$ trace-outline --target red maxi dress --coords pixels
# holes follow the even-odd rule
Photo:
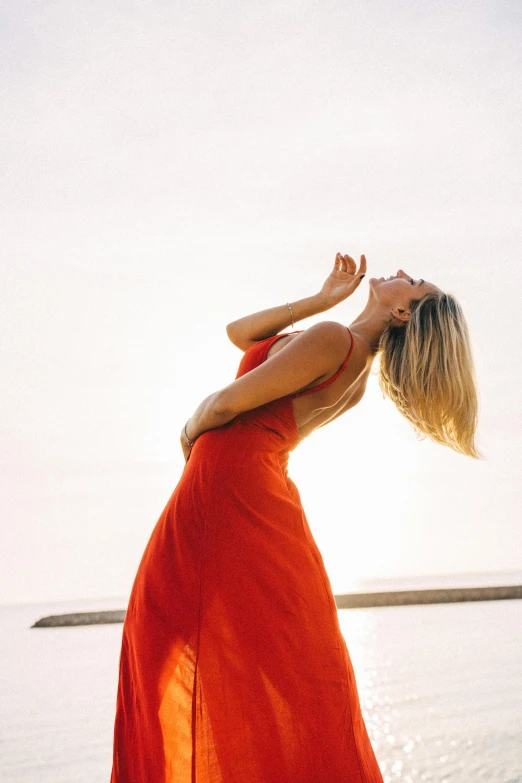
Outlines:
[[[237,416],[232,422],[202,434],[196,441],[180,480],[153,530],[135,577],[123,629],[116,708],[111,783],[384,783],[362,716],[352,664],[341,632],[329,578],[305,516],[297,488],[287,474],[288,456],[300,441],[290,395]],[[265,361],[270,347],[282,333],[250,346],[240,362],[237,378]],[[322,386],[332,382],[346,365],[352,349],[338,372]]]

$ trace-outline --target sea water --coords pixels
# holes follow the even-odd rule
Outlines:
[[[367,728],[386,783],[432,781],[436,783],[522,783],[522,600],[508,600],[341,610],[338,615],[354,668]],[[30,629],[31,623],[48,614],[125,607],[124,599],[0,607],[0,783],[108,783],[110,777],[113,727],[122,625]],[[448,580],[434,580],[364,584],[365,589],[392,589],[445,586]],[[474,586],[506,583],[498,579],[469,581]]]

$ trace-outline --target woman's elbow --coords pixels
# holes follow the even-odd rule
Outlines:
[[[234,345],[241,350],[246,351],[255,341],[247,339],[236,329],[233,322],[226,326],[226,332],[229,339],[232,343]]]
[[[235,410],[229,395],[228,395],[225,390],[214,393],[210,404],[211,414],[218,419],[222,419],[225,421],[231,420],[239,411]]]
[[[229,339],[236,347],[240,347],[238,344],[238,337],[233,321],[232,323],[226,325],[226,332]]]

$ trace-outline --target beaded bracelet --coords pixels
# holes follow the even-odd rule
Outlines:
[[[290,312],[292,321],[292,329],[294,326],[294,319],[292,309],[290,303],[287,303],[287,306]]]
[[[191,441],[188,436],[186,428],[188,421],[187,421],[184,426],[184,433],[188,444],[191,449],[194,445],[195,441]]]

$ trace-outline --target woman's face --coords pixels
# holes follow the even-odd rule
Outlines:
[[[369,282],[370,288],[375,298],[383,305],[390,307],[398,307],[407,308],[412,300],[418,300],[427,293],[432,292],[442,293],[438,287],[420,278],[413,278],[403,270],[399,269],[396,274],[387,278],[370,278]]]

